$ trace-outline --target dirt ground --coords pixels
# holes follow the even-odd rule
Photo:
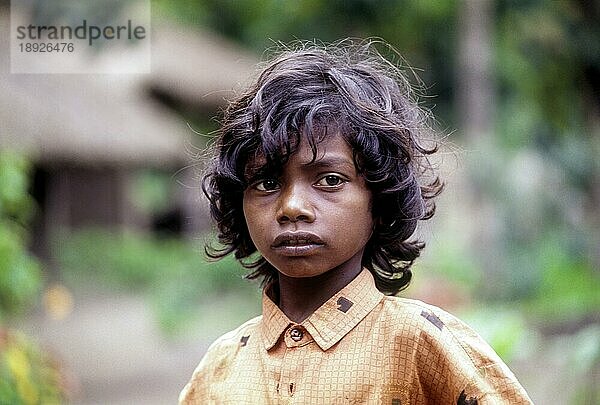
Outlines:
[[[176,403],[178,394],[189,378],[210,343],[197,337],[182,338],[175,341],[167,339],[158,331],[150,309],[142,297],[94,294],[86,293],[83,297],[76,294],[73,312],[65,320],[52,320],[40,312],[25,321],[21,328],[55,356],[64,367],[72,393],[72,403],[81,405],[170,404]],[[196,331],[195,336],[202,335],[202,331]]]

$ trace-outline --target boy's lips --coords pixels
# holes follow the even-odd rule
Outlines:
[[[284,232],[276,237],[272,243],[271,248],[287,256],[298,256],[307,254],[315,250],[324,245],[323,240],[318,236],[309,232]]]

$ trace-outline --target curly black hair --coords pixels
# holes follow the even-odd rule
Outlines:
[[[341,134],[351,147],[358,172],[364,177],[373,197],[372,212],[376,227],[365,248],[361,264],[372,272],[379,290],[387,294],[395,294],[408,285],[412,276],[410,267],[425,245],[421,240],[411,240],[419,220],[431,219],[435,210],[434,198],[441,192],[443,185],[427,157],[437,151],[429,112],[419,106],[414,88],[396,65],[386,60],[376,48],[393,49],[382,41],[357,42],[346,40],[329,46],[302,43],[283,50],[266,65],[256,81],[244,92],[228,104],[215,145],[215,157],[202,182],[203,190],[210,202],[210,212],[218,228],[219,247],[206,245],[206,254],[213,259],[221,258],[231,253],[252,271],[247,277],[253,279],[263,276],[263,285],[277,278],[277,270],[263,258],[254,254],[257,250],[250,237],[243,212],[243,194],[248,185],[248,166],[260,155],[266,163],[261,171],[278,173],[300,144],[300,137],[307,140],[315,158],[319,142],[328,134]],[[423,146],[431,139],[431,147]]]

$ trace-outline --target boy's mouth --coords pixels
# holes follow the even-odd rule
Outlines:
[[[312,233],[306,232],[284,232],[276,237],[271,246],[272,249],[276,250],[285,255],[290,256],[298,256],[307,254],[324,245],[324,243],[320,237]]]

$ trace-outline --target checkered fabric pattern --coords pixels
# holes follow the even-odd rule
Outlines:
[[[263,295],[263,315],[251,320],[214,342],[179,396],[180,404],[386,404],[397,405],[420,404],[531,404],[531,400],[508,368],[490,347],[468,326],[443,310],[419,301],[385,296],[376,289],[372,275],[364,269],[354,280],[330,299],[302,323],[297,324],[288,319],[272,300],[267,290]]]

